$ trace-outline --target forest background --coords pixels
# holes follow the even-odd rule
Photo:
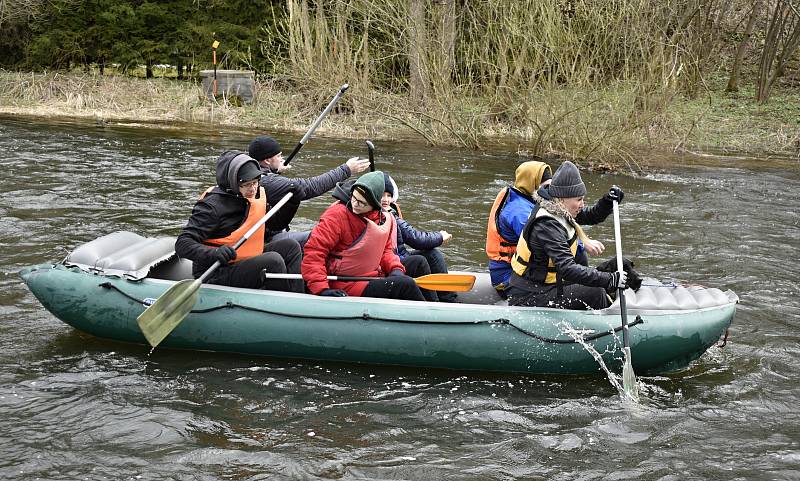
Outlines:
[[[98,123],[127,120],[161,120],[226,124],[254,130],[305,130],[345,81],[351,87],[320,132],[335,136],[366,138],[420,138],[427,142],[480,149],[497,142],[514,145],[521,156],[573,158],[599,168],[639,170],[646,151],[733,151],[800,159],[800,7],[791,0],[217,0],[171,0],[155,2],[132,0],[0,0],[0,112],[96,117]],[[234,98],[208,98],[199,87],[198,71],[212,68],[212,42],[217,40],[219,69],[247,69],[256,72],[257,96],[253,104],[243,105]]]

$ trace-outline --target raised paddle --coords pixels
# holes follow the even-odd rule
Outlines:
[[[429,274],[413,279],[420,288],[425,289],[439,291],[452,291],[463,292],[471,290],[474,285],[476,278],[474,275],[462,274]],[[342,281],[366,281],[382,279],[386,279],[386,277],[333,276],[327,276],[327,280]],[[265,278],[272,279],[302,279],[302,274],[292,274],[264,273]]]
[[[189,279],[178,282],[161,295],[156,301],[137,317],[137,322],[144,336],[154,349],[189,313],[197,301],[199,289],[204,280],[208,278],[222,263],[217,260],[197,279]],[[248,239],[292,197],[293,193],[289,192],[282,198],[250,229],[232,246],[236,250]]]
[[[349,83],[345,83],[340,88],[338,92],[323,111],[317,118],[306,133],[285,160],[283,165],[288,165],[308,140],[321,123],[322,121],[344,94],[349,87]]]
[[[626,395],[634,401],[638,401],[638,388],[635,374],[633,370],[629,338],[626,304],[624,294],[624,289],[618,288],[618,295],[620,305],[624,356],[623,373],[622,377],[623,383],[623,389]],[[616,250],[616,255],[618,272],[622,273],[623,269],[622,255],[621,234],[618,203],[615,199],[613,202],[613,210]]]
[[[368,140],[366,142],[368,150],[369,168],[371,173],[375,171],[374,156],[374,146],[372,142]]]

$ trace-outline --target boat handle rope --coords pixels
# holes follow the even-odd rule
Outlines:
[[[424,321],[429,324],[464,325],[489,324],[506,325],[521,333],[545,343],[556,344],[575,344],[579,342],[574,339],[558,339],[544,337],[515,325],[508,319],[500,318],[498,319],[471,321]],[[308,316],[263,309],[239,304],[229,301],[224,304],[203,309],[193,309],[189,313],[207,313],[222,309],[235,308],[262,313],[297,318],[304,318]],[[386,318],[372,316],[365,312],[362,316],[316,316],[322,319],[329,320],[349,320],[356,319],[403,323],[411,323],[416,324],[421,321]],[[125,297],[139,304],[147,305],[146,301],[132,296],[110,282],[103,282],[98,287],[115,290]],[[622,331],[622,325],[618,327],[586,336],[582,336],[582,342],[593,341]],[[638,314],[635,320],[627,326],[632,327],[645,322]]]

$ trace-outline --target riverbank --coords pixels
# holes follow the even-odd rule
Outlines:
[[[767,105],[756,105],[748,88],[735,94],[708,92],[701,98],[689,99],[676,95],[659,99],[658,108],[633,110],[634,85],[620,84],[603,91],[541,90],[507,99],[502,106],[480,98],[434,99],[419,105],[402,95],[351,88],[317,131],[317,136],[385,140],[409,139],[436,145],[448,145],[481,150],[498,143],[514,146],[521,156],[572,158],[602,170],[646,170],[649,156],[640,152],[711,151],[718,153],[747,153],[758,156],[777,156],[800,160],[800,90],[778,88]],[[110,123],[213,124],[251,131],[304,132],[337,91],[338,85],[299,93],[276,81],[257,84],[257,96],[252,105],[237,106],[223,100],[213,101],[204,97],[198,83],[168,79],[140,79],[123,76],[57,72],[43,74],[0,72],[0,113],[45,117],[91,118],[101,126]]]

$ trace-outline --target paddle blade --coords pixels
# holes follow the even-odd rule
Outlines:
[[[415,278],[415,281],[420,288],[438,291],[444,291],[463,292],[471,290],[474,285],[476,277],[474,275],[460,274],[431,274]]]
[[[189,314],[197,300],[201,281],[189,279],[178,282],[163,294],[141,314],[137,318],[137,322],[143,334],[151,346],[155,347]]]
[[[636,402],[639,400],[638,387],[636,377],[632,366],[630,346],[623,349],[624,351],[625,357],[622,376],[623,380],[623,389],[627,397]]]

